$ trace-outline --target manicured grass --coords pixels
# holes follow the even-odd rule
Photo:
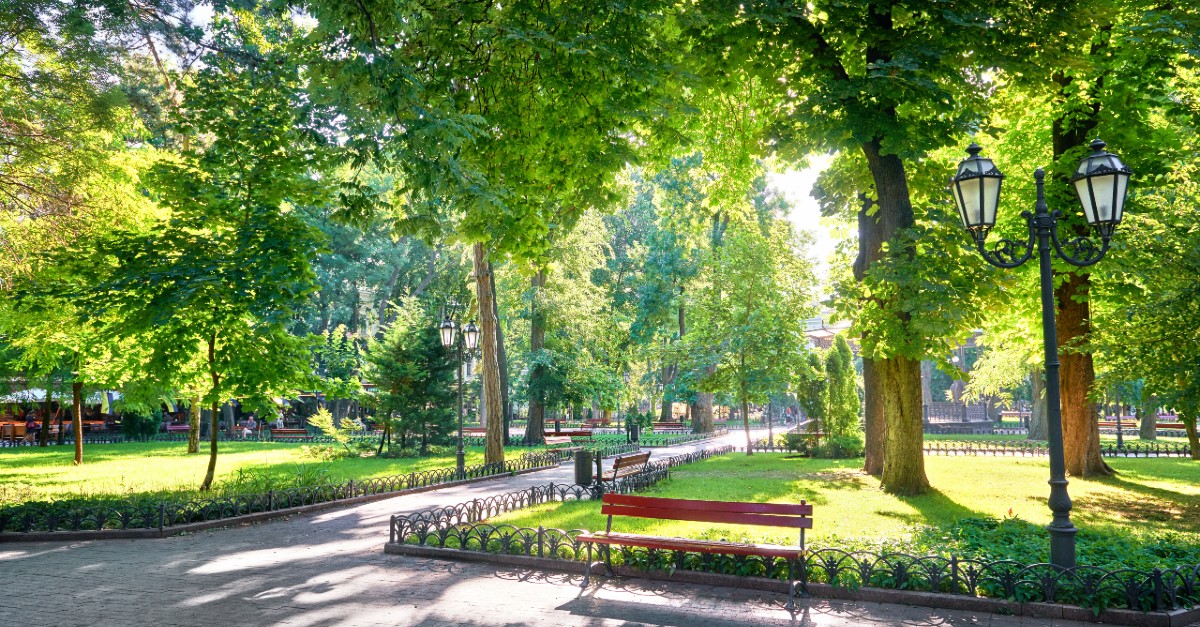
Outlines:
[[[69,446],[0,448],[0,504],[37,500],[54,500],[190,493],[202,483],[208,462],[208,443],[202,443],[201,454],[187,454],[185,442],[153,442],[85,446],[84,465],[72,466],[73,448]],[[221,442],[215,471],[218,491],[263,491],[302,483],[307,485],[386,476],[455,466],[454,453],[422,458],[391,459],[370,457],[342,458],[326,461],[304,453],[304,445],[293,443],[251,442]],[[483,463],[483,447],[468,447],[466,463],[470,465]],[[513,449],[506,452],[509,458],[517,458],[529,449]]]
[[[915,536],[924,534],[920,544],[926,548],[963,541],[955,535],[964,519],[1016,517],[1040,526],[1049,522],[1050,513],[1046,506],[1048,467],[1046,459],[989,457],[925,457],[927,474],[936,492],[916,497],[898,497],[882,492],[877,479],[860,472],[861,460],[816,460],[777,454],[734,454],[674,469],[671,479],[644,494],[679,498],[763,502],[798,502],[803,499],[814,505],[814,526],[807,538],[817,546],[889,546],[911,549]],[[1121,475],[1095,480],[1072,479],[1069,488],[1075,504],[1072,519],[1082,529],[1081,546],[1091,539],[1121,537],[1143,546],[1164,540],[1172,546],[1200,548],[1200,463],[1184,459],[1108,459]],[[622,531],[701,538],[795,543],[792,533],[778,529],[622,518],[614,527]],[[606,521],[597,502],[583,501],[539,506],[495,518],[493,522],[533,527],[541,526],[568,529],[603,529]],[[1027,535],[1044,536],[1038,527],[1028,527]],[[1038,551],[1045,543],[1035,536],[1031,545]]]

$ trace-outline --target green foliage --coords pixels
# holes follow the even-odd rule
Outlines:
[[[157,410],[151,411],[134,408],[126,408],[122,413],[121,433],[128,438],[134,440],[145,440],[159,432],[162,423],[162,419]]]
[[[853,354],[844,336],[840,334],[835,336],[834,346],[825,354],[824,370],[827,384],[826,389],[825,419],[821,426],[822,431],[833,439],[851,439],[861,434],[859,419],[861,411],[861,405],[858,390],[857,377],[853,363]]]
[[[455,373],[458,359],[442,346],[434,317],[425,312],[416,301],[409,299],[397,307],[395,320],[385,333],[383,340],[371,344],[368,357],[371,367],[371,376],[378,387],[377,416],[391,422],[394,437],[399,438],[399,448],[404,448],[410,437],[420,437],[423,450],[430,444],[446,444],[455,426]]]

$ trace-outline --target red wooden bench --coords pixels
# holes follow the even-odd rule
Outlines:
[[[580,534],[576,539],[588,544],[588,558],[582,589],[589,585],[592,568],[599,563],[611,574],[611,545],[632,546],[663,550],[787,559],[789,567],[789,592],[787,608],[793,609],[797,582],[795,576],[796,561],[803,558],[805,550],[805,529],[812,529],[812,506],[803,501],[798,504],[776,504],[675,499],[606,493],[602,500],[602,514],[609,516],[606,531]],[[652,519],[798,528],[800,532],[798,546],[728,542],[612,532],[613,516],[625,516]],[[602,545],[605,560],[601,562],[592,562],[592,545]]]
[[[272,428],[270,431],[272,440],[281,441],[290,440],[312,441],[312,435],[305,429],[286,429]]]

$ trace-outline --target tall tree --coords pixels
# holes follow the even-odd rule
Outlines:
[[[289,209],[298,202],[317,203],[323,187],[313,176],[323,161],[320,112],[298,94],[301,79],[296,68],[270,60],[242,66],[225,57],[211,55],[187,92],[178,122],[181,133],[204,138],[175,159],[157,164],[152,188],[158,201],[172,213],[150,234],[117,230],[104,240],[101,250],[77,248],[65,251],[58,262],[92,269],[93,277],[86,294],[76,294],[112,337],[137,337],[151,354],[146,366],[150,374],[168,378],[190,364],[200,347],[209,384],[203,400],[211,406],[210,459],[201,490],[212,487],[218,450],[217,423],[221,402],[237,396],[251,407],[269,408],[272,396],[296,389],[308,376],[305,344],[285,329],[316,287],[310,257],[320,246],[320,237]],[[218,44],[245,47],[244,37],[252,37],[256,57],[269,57],[274,50],[249,18],[218,16],[213,22]]]
[[[852,206],[858,201],[859,255],[853,277],[863,288],[846,291],[857,301],[845,309],[855,312],[862,339],[869,447],[878,423],[887,421],[881,472],[884,488],[895,493],[918,493],[929,489],[923,466],[919,359],[938,351],[977,321],[958,304],[952,310],[928,299],[931,282],[950,293],[946,284],[963,280],[960,274],[922,272],[913,261],[932,262],[914,240],[915,213],[910,177],[918,174],[914,163],[967,128],[980,105],[982,69],[971,65],[979,49],[989,41],[991,20],[974,6],[918,6],[867,0],[852,2],[818,2],[802,5],[760,2],[737,4],[706,2],[686,19],[697,49],[713,68],[743,68],[777,93],[780,105],[774,112],[770,135],[791,154],[835,150],[854,163],[853,185],[837,204]],[[956,297],[972,293],[972,284],[964,281]],[[879,450],[871,450],[867,466],[878,459]]]

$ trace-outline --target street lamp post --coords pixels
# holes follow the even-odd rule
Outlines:
[[[463,373],[464,353],[469,354],[476,348],[479,336],[479,330],[474,321],[470,321],[463,329],[461,335],[456,333],[458,325],[452,317],[454,313],[448,313],[439,327],[442,346],[448,349],[456,348],[457,362],[457,414],[458,430],[456,460],[456,468],[457,478],[461,480],[465,474],[465,458],[463,432]]]
[[[1104,151],[1105,143],[1097,138],[1090,145],[1093,152],[1082,160],[1072,179],[1087,221],[1101,240],[1100,247],[1088,237],[1076,237],[1064,242],[1058,238],[1057,224],[1062,212],[1048,210],[1044,195],[1044,171],[1039,167],[1034,174],[1037,193],[1034,213],[1023,212],[1030,233],[1024,243],[1003,238],[989,249],[984,246],[988,232],[995,222],[1003,176],[991,160],[980,156],[981,147],[973,143],[967,149],[970,156],[962,161],[951,183],[952,194],[964,225],[974,238],[977,249],[987,262],[1000,268],[1015,268],[1029,261],[1036,247],[1039,260],[1044,345],[1051,490],[1048,503],[1053,515],[1049,526],[1051,563],[1063,569],[1073,569],[1076,565],[1075,536],[1078,530],[1070,520],[1071,500],[1068,494],[1064,458],[1059,371],[1051,259],[1053,250],[1061,260],[1081,268],[1096,263],[1107,253],[1114,229],[1121,220],[1128,181],[1132,173],[1115,155]]]

